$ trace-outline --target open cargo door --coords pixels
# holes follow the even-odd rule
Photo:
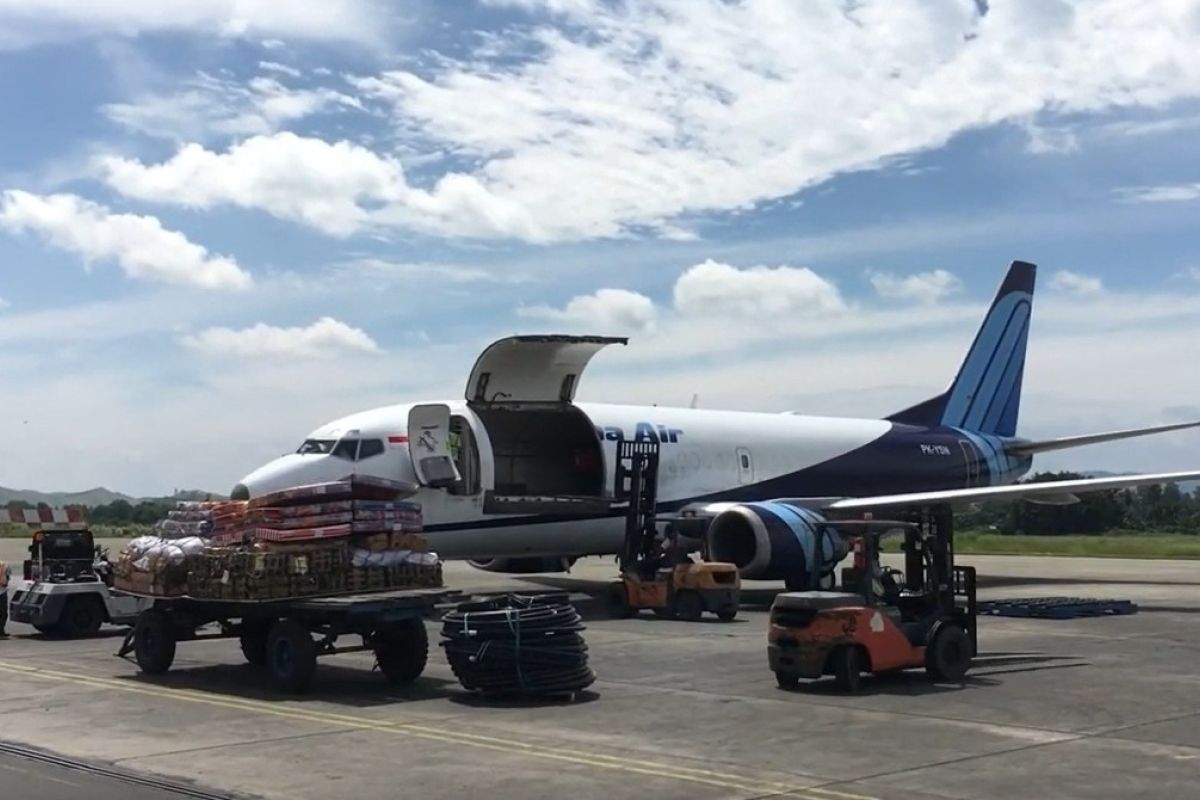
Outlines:
[[[580,376],[590,360],[601,349],[612,344],[627,344],[628,338],[616,337],[555,335],[529,335],[510,337],[498,340],[485,349],[474,365],[467,385],[466,398],[469,403],[486,405],[497,404],[568,404],[573,401]]]
[[[450,408],[443,404],[427,404],[412,407],[409,413],[408,422],[409,452],[417,479],[421,484],[435,488],[451,486],[460,479],[450,449]]]
[[[553,335],[531,335],[505,338],[490,344],[477,359],[467,385],[466,398],[487,429],[492,444],[495,469],[495,488],[484,495],[484,512],[491,514],[586,516],[610,512],[614,502],[605,495],[604,457],[593,424],[573,402],[582,372],[596,352],[611,344],[627,344],[624,337]]]

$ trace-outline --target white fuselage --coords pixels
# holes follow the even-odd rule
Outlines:
[[[605,495],[611,496],[618,438],[654,437],[660,441],[659,504],[720,496],[828,462],[880,439],[894,426],[886,421],[662,407],[579,403],[573,407],[585,414],[600,442]],[[430,546],[446,558],[480,558],[534,555],[578,555],[616,553],[623,539],[624,519],[620,516],[592,519],[561,519],[552,514],[539,516],[484,513],[484,494],[497,488],[497,457],[488,428],[476,408],[462,401],[444,402],[458,422],[469,427],[478,451],[478,491],[459,493],[423,486],[412,500],[421,504]],[[348,436],[385,442],[383,452],[355,462],[331,453],[286,455],[259,468],[241,481],[252,496],[286,487],[341,478],[352,472],[417,482],[407,440],[409,415],[415,404],[401,404],[359,413],[321,427],[309,435],[309,440],[336,441]]]

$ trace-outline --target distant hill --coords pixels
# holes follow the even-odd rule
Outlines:
[[[118,500],[123,500],[132,504],[145,500],[198,500],[229,498],[227,494],[197,490],[179,490],[171,497],[138,498],[101,487],[79,492],[44,492],[33,490],[22,490],[0,487],[0,507],[15,501],[33,504],[44,503],[53,507],[76,505],[91,507],[108,504]]]

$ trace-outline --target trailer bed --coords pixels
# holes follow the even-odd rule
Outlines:
[[[141,614],[116,655],[123,657],[133,654],[143,674],[164,674],[173,664],[177,642],[237,638],[247,662],[267,668],[281,688],[295,693],[309,688],[318,657],[351,652],[374,651],[378,666],[392,684],[404,684],[416,679],[424,669],[429,648],[423,619],[432,615],[440,602],[458,594],[440,586],[285,599],[233,600],[180,597],[153,597],[154,604]],[[338,638],[346,636],[361,637],[361,645],[338,646]],[[215,623],[217,630],[204,629]]]

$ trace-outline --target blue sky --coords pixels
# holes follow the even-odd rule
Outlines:
[[[474,355],[493,338],[522,331],[629,334],[630,347],[598,357],[581,387],[581,398],[720,407],[879,416],[939,391],[949,381],[1008,262],[1019,257],[1042,267],[1021,432],[1060,435],[1200,416],[1200,2],[993,0],[898,0],[839,3],[553,0],[280,2],[189,0],[168,12],[130,0],[101,3],[0,4],[0,377],[9,387],[0,416],[0,484],[51,490],[107,486],[145,495],[196,486],[221,490],[328,418],[393,401],[459,394]],[[1038,466],[1123,470],[1197,467],[1195,434],[1056,455]]]

